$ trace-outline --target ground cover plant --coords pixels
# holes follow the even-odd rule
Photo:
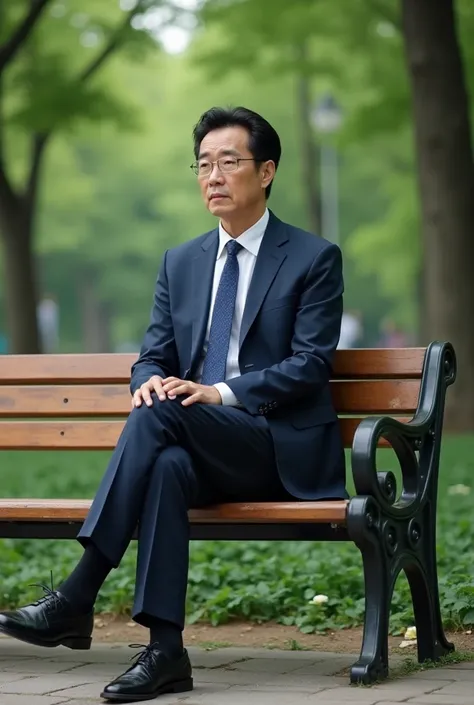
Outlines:
[[[257,621],[275,620],[286,625],[296,625],[304,634],[361,625],[364,614],[363,581],[360,556],[354,545],[349,543],[247,542],[197,541],[192,543],[188,596],[188,622],[202,620],[217,625],[235,618]],[[440,590],[443,617],[448,628],[467,628],[474,623],[474,523],[472,510],[474,495],[474,436],[446,437],[443,444],[440,478],[437,540]],[[107,459],[106,453],[68,452],[0,452],[0,497],[92,497]],[[50,583],[50,571],[57,586],[81,555],[81,547],[72,541],[28,540],[1,540],[0,545],[0,608],[13,607],[37,597],[40,593],[33,583]],[[135,573],[136,546],[132,544],[119,571],[113,571],[103,588],[97,604],[97,611],[127,614],[131,608]],[[402,576],[397,583],[392,606],[391,633],[400,633],[413,622],[408,585]],[[395,469],[396,463],[391,451],[380,451],[380,468]]]

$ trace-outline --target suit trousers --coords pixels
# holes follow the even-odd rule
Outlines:
[[[144,403],[130,413],[78,538],[84,547],[90,542],[117,568],[138,526],[138,554],[133,619],[147,627],[151,617],[163,619],[184,627],[189,554],[189,532],[188,509],[222,501],[271,501],[290,497],[278,477],[272,438],[266,420],[235,407],[199,404],[183,407],[180,398],[161,402],[153,394],[153,406],[147,407]]]

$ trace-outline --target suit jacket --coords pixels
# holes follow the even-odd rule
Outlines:
[[[344,451],[338,423],[329,388],[332,362],[340,334],[343,287],[341,252],[337,246],[319,237],[282,222],[272,212],[258,255],[242,319],[239,361],[241,376],[225,381],[249,414],[266,416],[274,442],[277,465],[282,482],[292,495],[301,499],[337,498],[346,496]],[[217,228],[165,253],[156,285],[151,320],[137,361],[132,368],[131,394],[154,374],[192,379],[200,360],[208,318],[214,269],[219,239]]]

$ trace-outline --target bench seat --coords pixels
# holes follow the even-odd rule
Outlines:
[[[348,501],[322,501],[320,502],[275,502],[229,503],[191,510],[189,514],[191,523],[271,523],[275,522],[290,523],[330,523],[345,526]],[[2,521],[25,522],[37,521],[42,522],[54,521],[59,522],[83,522],[91,505],[91,500],[71,499],[0,499],[0,515]]]

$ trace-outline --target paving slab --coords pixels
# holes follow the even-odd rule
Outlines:
[[[466,663],[469,668],[461,669],[454,669],[450,664],[449,668],[435,668],[417,672],[415,677],[419,680],[444,680],[452,682],[462,682],[466,681],[474,684],[474,663]]]
[[[357,659],[357,655],[239,648],[230,647],[208,651],[192,646],[189,650],[194,669],[195,690],[188,693],[161,696],[155,701],[160,705],[332,705],[350,703],[357,705],[395,705],[404,701],[415,705],[473,705],[474,663],[467,663],[420,672],[370,687],[353,687],[348,684],[347,668]],[[0,705],[98,705],[105,702],[99,697],[104,686],[127,668],[134,651],[121,644],[94,644],[90,651],[80,652],[62,648],[45,650],[2,637],[0,641]],[[398,663],[403,659],[392,659],[391,665]]]
[[[415,705],[472,705],[473,701],[472,696],[447,695],[448,694],[442,696],[435,693],[434,693],[416,697],[418,698],[409,699],[405,702]]]
[[[471,702],[474,702],[473,691],[473,686],[472,682],[467,681],[463,681],[451,682],[438,687],[436,690],[432,688],[432,692],[442,696],[445,695],[455,695],[466,696],[470,695],[471,699]]]
[[[1,694],[1,705],[61,705],[64,703],[64,699],[55,697],[28,695],[5,695]]]

